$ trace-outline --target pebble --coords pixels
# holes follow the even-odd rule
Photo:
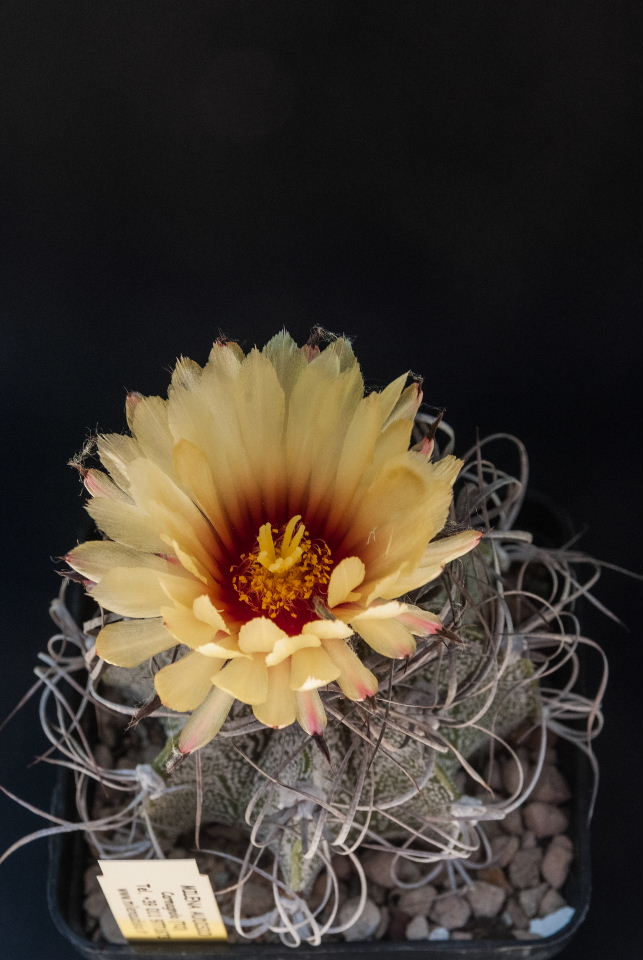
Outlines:
[[[118,944],[124,944],[127,942],[125,937],[123,936],[110,908],[106,906],[100,915],[99,920],[100,929],[104,939],[111,943]]]
[[[522,814],[519,808],[508,813],[500,823],[505,832],[510,834],[519,835],[523,833],[524,826],[523,828]]]
[[[434,941],[446,941],[450,939],[450,934],[449,930],[441,926],[436,926],[430,933],[428,939]]]
[[[516,794],[521,785],[520,774],[520,769],[517,763],[512,759],[507,759],[502,766],[502,781],[505,791],[510,795]],[[530,774],[530,768],[526,754],[521,758],[522,774],[522,788],[528,782]]]
[[[100,871],[98,866],[96,863],[92,863],[84,872],[84,891],[86,895],[88,895],[96,890],[100,889],[97,877]]]
[[[543,918],[532,919],[530,925],[530,932],[537,935],[544,937],[550,936],[556,933],[569,923],[574,915],[575,910],[569,906],[565,906]]]
[[[521,907],[527,917],[532,918],[536,916],[539,910],[540,904],[544,896],[548,889],[548,885],[545,883],[527,889],[521,890],[518,895],[518,899]]]
[[[437,894],[435,887],[431,885],[425,885],[425,886],[410,890],[405,890],[399,898],[398,905],[399,909],[413,917],[422,916],[426,917],[430,911]]]
[[[488,840],[491,841],[499,835],[502,835],[502,830],[500,824],[497,820],[484,820],[479,823],[479,827],[483,829]]]
[[[382,886],[373,882],[368,885],[368,892],[370,897],[376,904],[381,905],[385,903],[387,899],[387,890]]]
[[[271,886],[257,879],[249,879],[245,884],[242,891],[242,908],[244,916],[250,918],[262,915],[275,909],[274,895]]]
[[[507,867],[520,847],[520,840],[517,836],[504,833],[494,837],[491,841],[491,848],[496,865],[501,869]]]
[[[467,892],[466,896],[473,911],[474,916],[478,918],[483,917],[488,918],[497,916],[505,902],[506,898],[506,891],[499,886],[486,882],[482,879],[474,882]]]
[[[375,939],[381,939],[386,933],[389,926],[390,916],[388,908],[385,905],[380,908],[380,921],[374,935]]]
[[[537,846],[537,842],[535,834],[530,830],[526,830],[523,835],[522,840],[521,846],[525,849],[533,848]]]
[[[532,801],[524,807],[524,821],[528,829],[532,831],[538,839],[544,838],[563,833],[568,827],[569,819],[565,812],[554,805],[537,801]]]
[[[473,935],[471,932],[462,930],[456,930],[451,932],[450,940],[458,940],[462,941],[467,940],[473,940]]]
[[[377,851],[367,854],[362,863],[366,875],[369,880],[387,889],[394,889],[397,885],[397,880],[393,878],[391,871],[394,855],[390,853]],[[395,865],[396,877],[405,882],[413,882],[421,878],[417,865],[407,860],[398,857]]]
[[[529,919],[517,901],[512,897],[507,902],[505,911],[502,917],[507,926],[512,926],[518,929],[523,929],[528,927]]]
[[[406,939],[415,941],[420,940],[428,940],[430,931],[428,922],[425,916],[415,915],[406,928]]]
[[[521,849],[516,854],[509,866],[509,878],[514,886],[520,889],[524,889],[536,886],[540,879],[540,865],[543,855],[542,849],[536,848]]]
[[[464,926],[467,922],[471,914],[471,909],[468,902],[464,898],[457,894],[450,894],[435,900],[430,915],[432,920],[440,927],[444,927],[448,929],[455,929]]]
[[[351,876],[353,872],[353,868],[349,857],[345,855],[334,855],[331,860],[332,867],[338,880],[348,880]]]
[[[84,909],[87,914],[95,919],[99,919],[106,906],[106,900],[102,890],[98,888],[85,897],[83,903]]]
[[[493,866],[478,871],[478,879],[487,883],[492,884],[503,889],[508,893],[511,893],[513,889],[504,872],[499,866]]]
[[[554,764],[545,764],[539,779],[532,795],[533,800],[555,805],[559,805],[568,802],[572,796],[567,782],[562,774]]]
[[[554,837],[548,846],[542,862],[542,874],[545,880],[555,889],[561,888],[566,880],[573,857],[573,846],[571,840],[566,836],[560,835]]]
[[[564,899],[556,889],[549,888],[542,900],[538,912],[540,917],[544,917],[554,912],[567,905]]]
[[[531,941],[541,939],[540,934],[532,933],[530,929],[514,929],[512,932],[513,937],[518,940],[524,940]]]
[[[366,940],[373,936],[379,927],[381,919],[381,913],[377,905],[371,900],[367,898],[362,913],[353,925],[343,933],[344,939],[348,942]],[[359,898],[355,897],[346,902],[340,911],[340,923],[349,922],[359,904]]]

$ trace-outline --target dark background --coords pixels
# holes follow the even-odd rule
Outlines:
[[[1,700],[3,715],[29,685],[36,655],[51,632],[46,606],[60,584],[52,560],[73,544],[83,514],[79,483],[66,462],[93,429],[122,430],[124,388],[160,394],[178,353],[203,361],[219,329],[251,346],[284,325],[302,341],[313,323],[352,334],[368,378],[384,383],[409,367],[424,374],[428,402],[447,407],[462,452],[479,430],[516,432],[529,445],[534,486],[568,508],[588,553],[641,570],[639,202],[638,4],[621,2],[369,2],[78,2],[47,4],[20,0],[2,5],[0,201],[2,248],[4,490]],[[597,745],[603,780],[593,828],[594,894],[590,916],[563,960],[636,957],[640,946],[640,590],[635,581],[607,573],[598,594],[629,625],[630,633],[595,615],[585,626],[609,653],[613,677],[605,701],[607,726]],[[68,960],[72,952],[52,927],[44,907],[46,849],[41,842],[19,852],[1,869],[4,955],[10,960]],[[2,733],[3,783],[38,805],[46,802],[53,771],[26,765],[43,746],[32,704]],[[2,848],[42,822],[1,799]]]

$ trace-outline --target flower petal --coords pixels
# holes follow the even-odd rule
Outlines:
[[[257,617],[242,626],[239,632],[239,648],[246,653],[262,652],[267,653],[272,651],[277,641],[287,635],[271,620],[265,617]]]
[[[319,647],[321,644],[320,638],[312,633],[295,636],[284,635],[277,640],[272,651],[266,654],[266,666],[271,667],[277,665],[299,650],[307,648]]]
[[[105,472],[92,468],[87,470],[83,478],[83,482],[85,487],[92,496],[97,497],[103,497],[128,503],[132,502],[130,498]]]
[[[340,675],[340,670],[323,648],[312,648],[298,651],[291,656],[291,689],[297,691],[312,690],[325,685],[336,679]]]
[[[192,714],[180,733],[178,744],[178,749],[184,754],[190,754],[206,744],[216,736],[228,715],[233,702],[233,697],[220,689],[214,688],[204,701]]]
[[[173,606],[163,606],[160,611],[166,627],[177,640],[203,655],[209,657],[228,659],[243,656],[233,638],[210,624],[204,622],[196,617],[192,608],[183,605],[177,604]]]
[[[278,729],[288,726],[296,720],[296,709],[295,694],[290,688],[290,664],[289,660],[284,660],[277,665],[268,668],[268,690],[266,699],[263,703],[254,705],[253,710],[255,716],[259,721],[267,726]]]
[[[365,567],[363,562],[358,556],[345,557],[333,570],[328,585],[328,605],[331,609],[342,603],[359,598],[360,594],[353,592],[355,587],[363,582],[365,574]]]
[[[397,619],[409,628],[413,634],[420,636],[426,636],[438,633],[443,629],[443,624],[438,616],[420,607],[410,604],[406,604],[407,609]]]
[[[98,655],[107,662],[122,667],[135,667],[152,657],[176,645],[176,640],[166,629],[161,619],[127,620],[118,621],[107,625],[99,633],[96,644]]]
[[[375,694],[379,687],[378,681],[374,674],[366,668],[359,658],[351,648],[344,640],[332,639],[323,641],[323,647],[336,665],[341,671],[337,681],[345,696],[354,701],[360,701]]]
[[[166,546],[160,536],[158,530],[147,515],[136,505],[102,497],[96,497],[85,503],[85,508],[100,530],[112,539],[133,549],[153,553],[166,553]]]
[[[207,594],[203,594],[194,600],[193,605],[193,611],[197,619],[206,623],[218,630],[229,632],[225,621],[221,615],[220,611],[216,608]]]
[[[253,705],[264,703],[268,695],[268,673],[264,656],[260,654],[255,654],[249,658],[231,660],[224,669],[214,677],[213,682],[219,689],[224,690],[242,702]]]
[[[117,485],[126,492],[129,486],[129,462],[141,456],[142,452],[138,442],[132,437],[120,434],[103,434],[96,438],[98,456]]]
[[[318,692],[315,688],[314,690],[300,691],[296,693],[297,717],[297,721],[307,734],[314,736],[318,736],[322,734],[327,724],[327,718],[325,710]]]
[[[115,567],[104,574],[99,583],[87,590],[101,606],[116,613],[131,617],[153,617],[159,615],[161,607],[167,599],[159,581],[159,575],[155,570],[142,567]]]
[[[389,601],[382,603],[374,603],[355,616],[351,618],[351,623],[366,620],[378,620],[396,618],[407,611],[408,605],[397,601]]]
[[[132,432],[146,457],[166,470],[171,468],[172,439],[168,425],[167,402],[158,396],[141,396],[134,405],[131,412],[131,426]]]
[[[108,572],[115,567],[145,567],[170,574],[179,573],[168,561],[154,554],[144,553],[110,540],[95,540],[82,543],[73,548],[64,558],[72,568],[91,580],[98,582]]]
[[[303,634],[313,634],[322,640],[331,638],[346,639],[353,635],[354,632],[348,624],[338,619],[321,619],[306,623],[303,627]]]
[[[416,644],[413,636],[410,630],[396,619],[363,619],[355,622],[355,629],[372,649],[384,656],[397,659],[408,657],[415,652]]]
[[[154,681],[156,690],[163,704],[171,709],[181,712],[196,709],[208,695],[212,688],[212,678],[224,664],[224,659],[216,660],[194,652],[164,667],[155,674]]]
[[[431,542],[426,548],[417,567],[408,573],[399,574],[386,583],[381,585],[378,595],[386,599],[403,595],[412,591],[436,579],[440,574],[446,564],[474,549],[479,543],[483,535],[480,531],[468,530],[463,532]]]

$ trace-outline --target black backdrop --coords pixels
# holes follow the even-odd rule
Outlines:
[[[124,388],[163,392],[169,367],[180,352],[202,361],[220,329],[251,346],[284,325],[301,340],[315,323],[352,334],[369,379],[385,382],[409,367],[424,374],[427,400],[446,408],[464,449],[476,432],[514,431],[529,445],[534,485],[569,509],[589,553],[641,569],[638,224],[638,102],[634,80],[639,39],[638,5],[614,0],[538,2],[218,2],[79,2],[43,4],[22,0],[2,4],[3,44],[0,81],[3,364],[4,495],[1,702],[4,713],[30,684],[35,655],[50,632],[46,604],[59,586],[52,561],[73,543],[82,512],[77,480],[65,464],[93,428],[122,430]],[[596,616],[588,626],[609,652],[613,674],[606,700],[607,728],[597,747],[604,778],[593,829],[594,895],[591,915],[564,959],[623,958],[638,956],[640,871],[640,610],[636,583],[609,573],[599,595],[630,625],[629,633]],[[70,958],[71,952],[44,915],[44,843],[19,852],[2,870],[3,943],[9,960]],[[32,706],[2,734],[3,783],[42,804],[52,771],[26,765],[42,746]],[[2,800],[3,846],[41,822]]]

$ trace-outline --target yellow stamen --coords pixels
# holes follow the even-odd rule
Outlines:
[[[300,515],[295,515],[287,523],[279,540],[279,531],[267,522],[260,527],[257,539],[258,548],[241,556],[240,563],[231,569],[238,571],[231,580],[240,599],[256,610],[273,617],[285,610],[296,617],[295,607],[298,601],[309,599],[315,591],[329,583],[332,566],[331,551],[323,540],[310,541]]]

